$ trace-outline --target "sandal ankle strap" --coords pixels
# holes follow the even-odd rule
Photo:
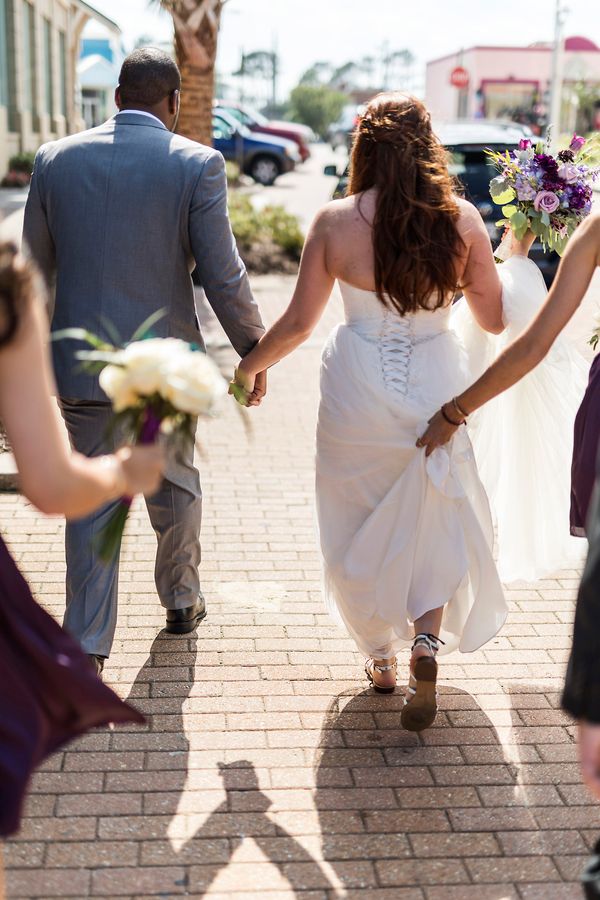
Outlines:
[[[393,670],[397,668],[397,660],[390,664],[382,666],[375,663],[371,657],[370,661],[372,669],[375,671],[382,673]]]
[[[440,638],[432,634],[424,633],[418,633],[415,637],[411,650],[413,650],[418,646],[426,646],[430,652],[434,655],[439,651],[439,644],[446,644]]]

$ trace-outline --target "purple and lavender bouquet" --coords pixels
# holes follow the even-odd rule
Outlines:
[[[574,134],[568,149],[560,151],[555,158],[549,151],[549,146],[541,141],[534,146],[530,140],[522,139],[517,150],[501,152],[486,151],[500,173],[490,182],[490,194],[495,203],[502,205],[503,218],[497,225],[508,225],[520,241],[529,228],[538,237],[545,249],[554,250],[561,256],[569,238],[580,223],[592,210],[592,184],[600,173],[600,169],[594,163],[598,148],[598,140],[589,140]]]

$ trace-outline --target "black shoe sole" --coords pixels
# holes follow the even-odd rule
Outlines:
[[[166,633],[182,635],[189,633],[195,630],[196,626],[207,616],[207,611],[205,610],[185,622],[167,622],[165,628]]]

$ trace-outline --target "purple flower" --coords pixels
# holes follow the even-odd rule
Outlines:
[[[516,190],[518,201],[531,201],[536,197],[537,191],[528,181],[524,181],[521,179],[517,179]]]
[[[586,142],[586,139],[574,133],[570,143],[569,148],[571,150],[575,153],[579,152]]]
[[[549,176],[557,176],[558,170],[558,165],[556,159],[550,155],[544,154],[536,154],[535,159],[542,170]]]
[[[586,204],[591,198],[591,191],[587,188],[580,185],[570,185],[566,192],[568,196],[570,209],[581,210],[585,208]]]
[[[553,213],[559,207],[560,203],[559,199],[555,193],[551,191],[544,190],[537,193],[534,200],[534,208],[538,211],[545,212],[549,214]]]
[[[572,184],[579,179],[579,172],[577,167],[571,163],[563,163],[558,169],[558,176],[568,184]]]
[[[519,143],[519,150],[523,151],[529,149],[532,145],[532,144],[531,140],[527,139],[521,139]]]

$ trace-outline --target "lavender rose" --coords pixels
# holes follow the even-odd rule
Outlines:
[[[558,172],[559,177],[563,179],[567,184],[571,184],[575,182],[579,179],[579,172],[577,167],[571,163],[565,163],[559,167]]]
[[[551,214],[559,207],[560,203],[559,199],[555,193],[551,191],[539,191],[534,200],[534,208],[538,211],[544,212]]]

